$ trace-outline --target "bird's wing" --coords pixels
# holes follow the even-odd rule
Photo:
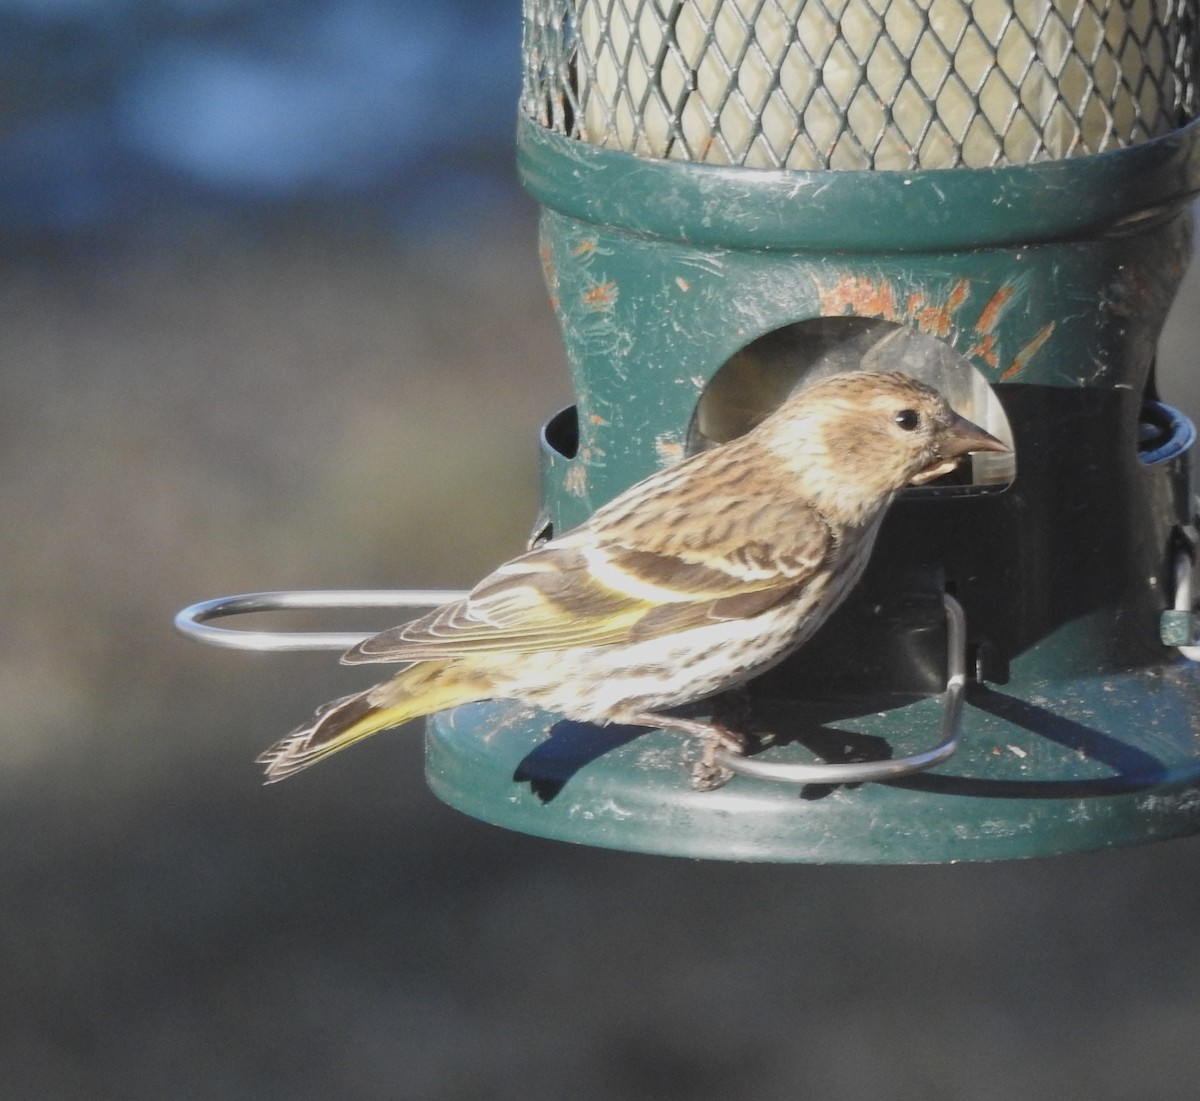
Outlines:
[[[832,535],[818,514],[791,506],[775,518],[754,512],[755,530],[771,532],[771,540],[737,537],[737,513],[746,511],[743,501],[731,498],[722,515],[734,522],[721,528],[725,536],[702,547],[690,547],[678,538],[640,539],[636,545],[623,531],[608,532],[585,526],[509,562],[487,577],[464,599],[442,607],[413,622],[378,634],[353,648],[342,659],[348,663],[417,661],[488,652],[520,653],[643,640],[721,620],[750,618],[774,606],[801,588],[828,555]],[[704,529],[693,516],[693,530]]]

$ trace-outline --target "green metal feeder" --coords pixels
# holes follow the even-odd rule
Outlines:
[[[718,791],[696,791],[689,782],[689,746],[661,730],[586,727],[503,700],[461,707],[428,720],[426,768],[432,790],[449,804],[487,821],[544,836],[609,847],[710,858],[780,861],[927,862],[997,859],[1092,849],[1182,835],[1200,830],[1200,673],[1191,590],[1196,511],[1188,479],[1193,426],[1156,398],[1154,348],[1190,253],[1190,197],[1200,186],[1200,0],[1022,0],[526,0],[518,166],[542,208],[540,249],[577,396],[543,431],[544,505],[533,538],[564,531],[649,472],[747,430],[796,387],[837,369],[898,368],[936,383],[963,413],[1013,444],[1013,456],[978,456],[955,482],[908,490],[890,511],[865,580],[834,618],[790,660],[749,684],[738,721],[763,741]],[[244,596],[187,610],[185,629],[199,634],[201,619],[275,604]]]
[[[790,861],[915,862],[994,859],[1090,849],[1191,833],[1200,827],[1200,672],[1176,647],[1192,643],[1190,596],[1176,611],[1176,589],[1190,581],[1194,510],[1187,471],[1192,426],[1155,399],[1154,346],[1189,256],[1191,195],[1200,184],[1196,99],[1197,3],[808,2],[804,0],[527,0],[518,164],[527,189],[543,204],[540,248],[578,399],[543,432],[545,530],[563,531],[650,471],[747,429],[794,387],[830,370],[883,365],[933,379],[965,413],[1014,443],[1012,464],[979,461],[960,484],[909,490],[892,510],[862,588],[810,644],[749,688],[748,725],[774,737],[718,792],[691,790],[678,736],[640,730],[583,728],[505,701],[462,707],[429,720],[426,767],[431,788],[448,803],[487,821],[569,841],[702,857]],[[945,731],[943,691],[957,664],[967,680],[957,754],[929,769]],[[960,646],[946,597],[966,615]]]

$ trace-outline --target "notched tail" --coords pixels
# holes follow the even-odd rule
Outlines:
[[[359,693],[330,702],[319,709],[310,721],[298,727],[258,756],[256,762],[265,765],[265,783],[278,782],[375,733],[427,714],[481,697],[467,688],[446,663],[421,663],[406,670],[390,680]]]
[[[265,783],[274,783],[308,767],[329,755],[393,723],[373,721],[381,717],[382,709],[370,702],[369,698],[373,689],[331,702],[318,710],[311,721],[298,727],[258,756],[255,761],[265,766]]]

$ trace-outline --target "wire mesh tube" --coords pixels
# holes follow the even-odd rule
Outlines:
[[[782,0],[526,0],[523,110],[548,129],[589,143],[651,157],[758,168],[899,170],[1012,165],[1104,152],[1168,133],[1192,119],[1196,109],[1197,0]]]

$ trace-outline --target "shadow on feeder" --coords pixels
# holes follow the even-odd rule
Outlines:
[[[558,796],[566,784],[578,771],[616,748],[627,744],[646,733],[645,727],[622,725],[603,727],[563,719],[554,725],[546,738],[538,744],[520,761],[512,776],[514,783],[528,784],[531,792],[543,803],[548,803]]]

